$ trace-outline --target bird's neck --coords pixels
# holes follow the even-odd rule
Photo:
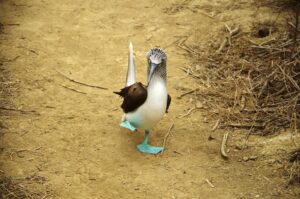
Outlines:
[[[148,85],[148,95],[153,95],[153,96],[157,95],[155,96],[162,94],[167,93],[167,84],[165,79],[159,75],[154,75],[151,79],[151,80]]]

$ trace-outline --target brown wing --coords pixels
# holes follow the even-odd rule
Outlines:
[[[143,104],[146,100],[147,96],[147,91],[143,84],[139,82],[136,83],[130,86],[124,88],[119,92],[113,92],[124,98],[123,102],[121,106],[124,112],[127,113],[133,111]]]
[[[167,102],[166,113],[168,113],[168,110],[171,103],[171,96],[168,94]]]

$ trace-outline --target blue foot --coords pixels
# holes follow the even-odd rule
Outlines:
[[[137,130],[135,127],[130,124],[130,122],[126,121],[124,121],[120,123],[120,126],[124,128],[126,128],[133,132]]]
[[[153,146],[143,143],[138,145],[137,146],[138,150],[141,152],[151,154],[157,154],[163,151],[164,148],[162,147],[157,147]]]

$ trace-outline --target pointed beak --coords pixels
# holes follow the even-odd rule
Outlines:
[[[154,63],[150,63],[150,70],[148,78],[148,85],[154,73],[155,69],[157,66],[158,65]]]

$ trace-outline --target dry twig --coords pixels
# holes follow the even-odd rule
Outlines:
[[[77,90],[66,86],[61,84],[59,85],[62,86],[62,87],[77,93],[83,94],[87,94],[87,93],[80,91]]]
[[[10,111],[18,112],[23,113],[38,113],[36,111],[32,110],[27,110],[19,109],[4,107],[0,107],[1,110]]]
[[[215,188],[215,186],[207,179],[204,180],[208,183],[208,184],[210,187]]]
[[[226,151],[226,145],[228,138],[229,132],[226,132],[223,137],[221,147],[221,154],[223,158],[228,159],[228,155]]]
[[[212,131],[213,133],[216,129],[217,131],[218,126],[219,128],[220,123],[220,119],[218,119],[212,129]]]
[[[61,72],[57,70],[55,71],[57,72],[61,75],[66,78],[70,81],[84,86],[95,88],[106,90],[109,88],[93,85],[92,85],[78,81],[69,77]]]
[[[193,111],[197,108],[195,107],[191,108],[186,112],[186,113],[179,116],[178,118],[182,118],[187,116],[191,114],[192,112]]]
[[[188,91],[184,93],[177,97],[179,98],[179,99],[183,97],[184,96],[189,95],[187,94],[191,94],[199,90],[199,88],[195,88],[197,89],[194,89],[190,91]]]
[[[174,127],[174,121],[169,128],[167,133],[166,134],[164,138],[163,145],[163,151],[160,153],[163,154],[164,153],[167,141],[167,140],[170,135],[171,131]]]
[[[231,39],[234,35],[238,34],[239,30],[240,30],[239,27],[240,26],[235,27],[233,30],[225,23],[225,27],[229,33],[225,38],[221,44],[219,48],[219,49],[215,52],[220,53],[227,44],[231,45]]]

